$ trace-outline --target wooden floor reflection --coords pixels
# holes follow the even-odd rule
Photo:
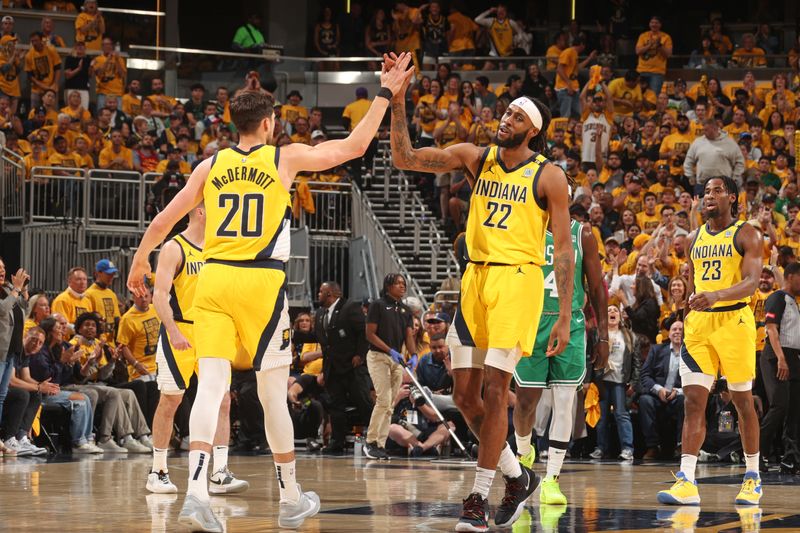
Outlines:
[[[800,531],[800,479],[775,474],[765,478],[765,495],[760,509],[738,510],[732,505],[743,469],[729,466],[701,466],[698,470],[703,506],[699,509],[658,507],[654,493],[668,485],[675,465],[628,465],[616,463],[573,462],[565,465],[561,487],[571,503],[565,508],[539,505],[536,493],[523,518],[512,531],[759,531]],[[113,458],[86,456],[76,460],[40,460],[24,458],[0,461],[0,504],[3,508],[0,531],[63,532],[161,532],[182,531],[175,521],[184,495],[151,495],[143,489],[151,458],[143,456]],[[315,490],[322,498],[322,513],[304,524],[302,532],[452,531],[463,498],[471,489],[474,466],[455,462],[391,460],[388,464],[343,458],[304,456],[298,458],[298,478],[304,490]],[[277,490],[270,456],[231,456],[230,468],[252,486],[245,494],[212,498],[212,506],[230,533],[276,531]],[[172,478],[182,492],[186,486],[186,456],[170,458]],[[498,475],[490,501],[499,502],[503,485]]]

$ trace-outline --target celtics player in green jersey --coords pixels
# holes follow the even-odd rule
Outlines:
[[[536,457],[531,441],[536,409],[543,388],[551,387],[553,395],[553,408],[549,432],[549,453],[545,479],[541,485],[540,500],[542,504],[566,505],[567,501],[560,488],[558,479],[574,422],[576,390],[582,386],[586,371],[586,325],[583,310],[586,297],[584,282],[588,288],[588,297],[596,315],[599,339],[591,360],[595,368],[604,368],[608,358],[607,295],[602,280],[602,271],[597,243],[589,225],[573,220],[570,229],[575,257],[575,268],[572,301],[572,314],[569,345],[560,355],[554,355],[547,347],[552,328],[558,317],[559,304],[553,269],[553,237],[549,230],[546,234],[545,264],[542,269],[545,280],[544,303],[535,343],[531,356],[520,360],[515,369],[516,401],[513,417],[518,452],[521,462],[530,468]]]

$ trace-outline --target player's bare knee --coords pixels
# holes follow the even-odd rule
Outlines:
[[[168,394],[162,392],[160,395],[159,404],[159,408],[164,410],[168,413],[174,414],[180,405],[183,398],[183,393],[177,394]]]

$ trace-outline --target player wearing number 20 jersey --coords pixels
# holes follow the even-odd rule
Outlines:
[[[523,356],[529,355],[534,345],[542,306],[544,252],[545,234],[549,217],[544,201],[537,196],[537,183],[543,168],[550,162],[539,153],[513,168],[507,168],[500,157],[499,147],[493,146],[486,149],[480,165],[472,195],[467,223],[466,240],[467,253],[470,261],[462,279],[460,301],[448,341],[451,346],[468,346],[484,349],[492,348],[513,349],[519,345]],[[504,370],[512,373],[513,367]]]
[[[725,376],[729,383],[741,383],[755,379],[755,355],[756,331],[754,315],[748,304],[750,296],[741,299],[715,302],[711,308],[704,311],[691,311],[686,317],[684,325],[685,336],[681,372],[700,372],[716,377],[718,372]],[[712,232],[707,223],[699,228],[690,248],[689,257],[692,262],[695,294],[718,291],[738,284],[742,279],[742,269],[743,251],[736,241],[737,232],[746,222],[736,221],[720,232]]]
[[[552,328],[559,315],[558,294],[553,267],[553,258],[554,242],[552,234],[547,230],[545,245],[545,256],[546,262],[542,269],[544,276],[544,297],[542,314],[531,357],[520,359],[514,372],[514,379],[518,386],[523,387],[542,388],[551,385],[580,385],[583,381],[586,369],[586,327],[583,309],[585,301],[583,264],[582,227],[580,222],[573,220],[570,227],[571,238],[575,256],[575,265],[572,302],[572,313],[569,344],[563,353],[555,357],[547,357],[545,353]]]
[[[197,356],[223,358],[240,367],[241,357],[231,340],[238,336],[242,346],[249,355],[257,371],[290,364],[288,307],[284,266],[290,251],[290,195],[278,177],[279,148],[262,144],[245,152],[237,147],[220,150],[213,160],[203,190],[206,212],[205,243],[204,249],[205,265],[199,276],[194,305],[197,311],[194,330],[198,345],[204,349]],[[229,298],[233,294],[250,294],[251,298]]]

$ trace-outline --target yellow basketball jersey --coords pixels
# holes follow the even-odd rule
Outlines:
[[[182,259],[180,267],[174,276],[170,296],[170,303],[173,313],[173,317],[176,322],[192,322],[192,312],[194,297],[198,275],[204,263],[203,258],[203,250],[186,239],[181,233],[171,239],[181,247]]]
[[[741,281],[741,266],[744,252],[738,248],[735,242],[735,237],[739,229],[745,222],[737,220],[726,228],[716,233],[710,231],[707,224],[702,225],[698,230],[689,255],[693,265],[694,273],[694,293],[711,292],[731,287]],[[746,303],[750,301],[750,296],[738,300],[718,301],[713,307],[729,306],[741,302]]]
[[[545,234],[549,218],[544,201],[537,196],[536,190],[539,177],[544,166],[550,162],[542,155],[538,154],[512,169],[507,169],[500,158],[498,146],[491,146],[484,154],[472,195],[467,222],[466,243],[468,255],[471,261],[478,263],[490,263],[515,265],[532,263],[538,265],[544,265]]]
[[[498,56],[502,57],[506,57],[511,55],[513,51],[513,31],[508,18],[502,22],[500,22],[495,18],[489,30],[490,37],[493,43]]]
[[[248,262],[269,260],[288,261],[290,248],[290,225],[291,211],[290,196],[278,177],[279,148],[267,145],[259,145],[246,152],[236,147],[220,150],[212,162],[203,192],[206,215],[204,257],[207,262]]]

